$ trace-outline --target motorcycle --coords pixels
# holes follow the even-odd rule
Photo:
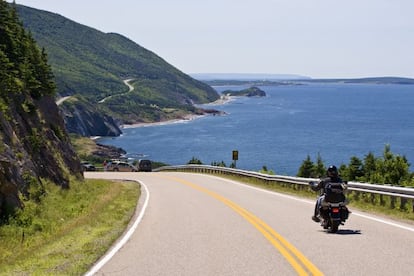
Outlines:
[[[331,233],[335,233],[338,231],[339,225],[343,225],[348,218],[350,212],[346,206],[348,203],[345,197],[344,192],[346,189],[346,183],[330,183],[325,186],[324,191],[324,199],[321,203],[319,209],[319,213],[322,219],[321,226],[329,232]],[[316,190],[317,183],[311,182],[309,183],[312,189],[312,190]]]

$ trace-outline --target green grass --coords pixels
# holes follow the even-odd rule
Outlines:
[[[0,226],[0,275],[80,275],[86,272],[96,260],[101,257],[124,231],[134,213],[136,204],[140,193],[139,184],[132,182],[116,182],[101,180],[86,180],[82,182],[71,182],[71,190],[62,190],[54,184],[46,183],[47,196],[43,197],[40,204],[32,202],[25,202],[25,209],[7,224]]]
[[[79,135],[74,134],[70,134],[70,139],[73,146],[78,155],[82,157],[88,156],[92,156],[93,152],[97,150],[97,146],[95,141],[88,137],[83,137]]]

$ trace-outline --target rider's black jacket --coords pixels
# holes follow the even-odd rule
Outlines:
[[[342,179],[338,176],[334,177],[328,177],[324,178],[315,186],[312,189],[316,191],[321,190],[321,194],[324,194],[326,192],[325,189],[326,185],[330,183],[343,183]]]
[[[321,190],[320,198],[323,198],[324,201],[334,203],[345,202],[346,198],[344,193],[347,188],[347,185],[345,181],[344,183],[340,177],[328,177],[323,179],[315,186],[312,189],[316,191]]]

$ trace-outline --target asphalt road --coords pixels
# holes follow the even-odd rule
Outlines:
[[[266,191],[221,178],[200,174],[163,172],[153,173],[136,173],[86,172],[85,177],[92,178],[127,179],[139,181],[143,186],[143,192],[131,230],[113,250],[91,269],[90,274],[102,275],[309,275],[414,275],[414,226],[391,221],[354,211],[344,226],[335,234],[328,234],[316,223],[311,220],[314,205],[313,201]]]

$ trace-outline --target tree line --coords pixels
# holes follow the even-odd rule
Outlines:
[[[0,4],[0,95],[1,101],[0,106],[2,111],[7,110],[8,103],[8,99],[12,96],[18,97],[18,94],[24,92],[29,93],[33,99],[39,99],[45,95],[54,95],[56,89],[51,68],[48,64],[45,50],[38,47],[31,34],[24,30],[23,25],[19,19],[14,5],[1,0]]]
[[[385,146],[382,156],[375,156],[371,151],[362,159],[355,156],[351,157],[348,165],[342,164],[337,168],[342,179],[346,181],[352,181],[376,184],[389,184],[403,186],[414,186],[414,173],[409,171],[410,164],[406,158],[407,157],[392,153],[390,145],[385,145]],[[308,154],[306,158],[302,163],[297,174],[298,177],[311,178],[320,178],[325,177],[327,168],[320,154],[318,154],[315,163]],[[272,175],[276,173],[272,170],[270,170],[265,165],[259,172]],[[195,157],[194,157],[186,164],[196,164],[203,165],[202,161]],[[222,162],[211,162],[211,166],[227,167],[223,160]],[[231,163],[229,167],[231,168],[235,168],[235,164]]]
[[[384,184],[388,184],[404,186],[414,186],[414,174],[409,171],[410,164],[409,163],[405,156],[394,154],[391,150],[390,145],[386,145],[381,156],[375,156],[371,151],[361,159],[355,156],[351,157],[348,165],[342,163],[338,168],[340,176],[345,180],[350,181],[354,181],[367,183]],[[307,157],[302,163],[296,176],[308,178],[319,178],[326,175],[326,167],[319,153],[315,162],[312,161],[309,155]]]

